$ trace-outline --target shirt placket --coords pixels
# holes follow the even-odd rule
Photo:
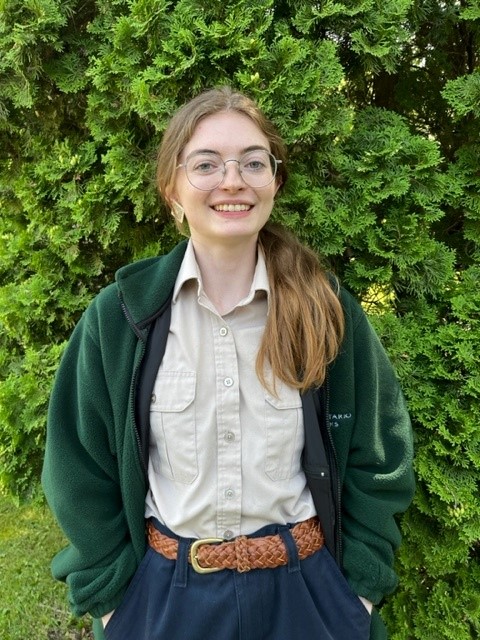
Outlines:
[[[218,466],[217,497],[217,536],[227,539],[240,535],[242,488],[241,458],[240,398],[239,375],[238,362],[233,332],[224,319],[218,316],[212,316],[212,324],[215,366],[215,379],[217,410],[217,462]]]

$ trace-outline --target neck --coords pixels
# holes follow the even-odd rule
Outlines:
[[[224,246],[215,247],[207,246],[196,240],[192,240],[196,258],[202,278],[203,287],[207,296],[215,306],[220,315],[224,315],[233,309],[248,293],[251,287],[256,265],[257,244],[256,239],[240,247]]]

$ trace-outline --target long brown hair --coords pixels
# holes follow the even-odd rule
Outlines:
[[[336,358],[343,335],[344,321],[342,306],[338,296],[338,284],[333,277],[331,283],[316,254],[300,242],[290,233],[278,225],[268,223],[259,233],[259,243],[264,252],[269,276],[270,294],[270,308],[262,341],[257,357],[256,371],[263,385],[270,390],[272,386],[265,377],[266,364],[269,363],[274,377],[301,391],[323,383],[328,365]]]
[[[299,242],[294,236],[278,226],[268,223],[259,233],[259,243],[265,255],[270,287],[270,307],[262,340],[257,357],[256,372],[264,387],[275,394],[275,379],[279,380],[294,388],[304,391],[313,386],[320,386],[325,379],[327,367],[336,357],[343,336],[344,322],[342,307],[338,296],[314,252]],[[277,180],[281,186],[287,180],[285,146],[274,126],[250,98],[227,87],[220,87],[200,94],[177,111],[166,129],[158,152],[157,169],[157,186],[167,205],[171,205],[169,196],[174,184],[179,157],[201,120],[216,113],[233,110],[249,117],[259,128],[269,141],[272,154],[282,162],[278,167]],[[266,374],[270,365],[273,380]]]

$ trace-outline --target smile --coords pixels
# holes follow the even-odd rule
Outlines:
[[[242,211],[246,211],[250,209],[252,205],[242,204],[218,204],[213,207],[216,211],[233,212]]]

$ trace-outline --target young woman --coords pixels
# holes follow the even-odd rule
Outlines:
[[[71,606],[76,614],[91,613],[97,640],[363,640],[387,637],[374,605],[396,587],[392,556],[401,539],[394,516],[407,508],[413,493],[411,430],[404,400],[389,361],[359,305],[320,266],[315,255],[287,233],[268,222],[277,194],[287,178],[284,145],[270,122],[250,99],[223,87],[201,94],[177,111],[164,135],[158,158],[158,186],[179,227],[190,236],[167,255],[126,265],[90,305],[73,333],[58,372],[50,404],[43,482],[47,498],[71,544],[52,561],[55,578],[67,581]]]

